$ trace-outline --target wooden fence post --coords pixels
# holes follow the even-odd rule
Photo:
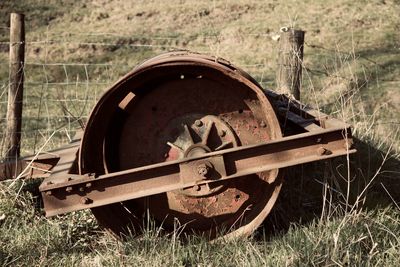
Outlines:
[[[304,38],[305,32],[301,30],[297,30],[290,28],[285,27],[281,29],[281,33],[279,43],[278,61],[277,82],[277,88],[278,92],[293,95],[295,99],[300,100],[300,94],[302,75],[302,66],[303,56]]]
[[[9,160],[15,159],[19,157],[20,153],[21,129],[22,117],[23,95],[24,67],[25,39],[24,14],[11,13],[10,18],[10,36],[9,81],[8,101],[7,112],[6,147],[5,145],[6,152],[5,157]]]

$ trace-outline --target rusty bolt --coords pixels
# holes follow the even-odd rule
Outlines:
[[[240,193],[239,195],[238,193],[235,197],[235,200],[236,202],[239,201],[239,200],[241,197]]]
[[[92,183],[88,182],[90,183],[86,183],[85,187],[86,185],[86,188],[91,188],[92,187]]]
[[[52,195],[52,191],[50,190],[48,191],[46,191],[45,194],[49,196],[50,196]]]
[[[198,174],[204,177],[209,173],[210,167],[208,166],[204,163],[201,164],[200,163],[197,167],[197,170]]]
[[[45,184],[48,185],[52,185],[54,183],[50,181],[49,181]]]
[[[321,155],[325,155],[329,152],[328,151],[327,149],[323,147],[319,147],[317,150],[318,155],[323,156]]]
[[[266,127],[266,124],[263,120],[262,122],[261,120],[260,125],[262,128]]]
[[[80,199],[80,203],[83,204],[89,204],[90,203],[90,199],[86,197],[81,197]]]
[[[71,186],[67,186],[69,187],[66,187],[66,192],[70,193],[71,191],[72,193],[73,188]]]
[[[203,124],[204,123],[200,120],[196,120],[195,123],[195,124],[197,127],[201,127]]]
[[[201,189],[200,185],[194,185],[193,188],[195,191],[200,191]]]
[[[218,132],[218,133],[220,137],[224,137],[226,135],[226,131],[222,129]]]
[[[66,180],[69,181],[73,180],[72,177],[70,177]]]

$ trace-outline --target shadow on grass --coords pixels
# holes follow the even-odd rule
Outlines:
[[[7,253],[1,249],[0,250],[0,265],[2,266],[6,266],[7,264],[8,263],[9,263],[11,257],[10,257],[8,253]]]
[[[350,177],[349,203],[348,210],[357,202],[356,208],[370,210],[384,208],[390,205],[398,205],[400,201],[400,160],[393,154],[387,153],[365,142],[354,138],[357,153],[350,156],[350,173],[347,172],[347,164],[346,157],[320,162],[316,162],[299,166],[286,170],[285,181],[275,206],[256,235],[261,238],[265,235],[268,239],[285,233],[289,230],[291,225],[306,225],[315,220],[343,215],[346,211],[347,177]],[[324,185],[328,185],[326,191]],[[325,207],[324,204],[324,194],[325,196]]]

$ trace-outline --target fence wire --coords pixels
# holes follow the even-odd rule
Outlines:
[[[22,154],[33,154],[53,132],[57,131],[50,143],[48,149],[55,148],[70,140],[81,126],[81,120],[86,121],[91,110],[104,92],[108,88],[117,80],[145,59],[163,52],[174,50],[190,50],[234,59],[233,63],[248,72],[265,88],[275,88],[276,59],[275,55],[277,43],[271,39],[277,33],[238,33],[232,34],[239,43],[225,44],[223,39],[229,37],[216,34],[205,34],[193,36],[123,36],[117,33],[95,32],[88,33],[78,32],[55,32],[47,31],[46,39],[38,39],[34,36],[26,40],[26,58],[24,70],[25,77],[24,88],[24,99],[22,133]],[[8,63],[6,59],[10,43],[1,38],[0,47],[0,55],[4,60],[0,61],[0,134],[0,138],[4,138],[4,131],[7,120],[6,116],[8,80]],[[330,66],[337,61],[338,53],[330,51],[319,45],[306,44],[305,50],[306,62],[318,61],[320,66]],[[316,69],[308,68],[307,71],[316,75],[324,75],[328,71],[324,67]],[[345,52],[338,55],[346,58]],[[254,39],[260,40],[254,43]]]
[[[27,53],[24,70],[25,77],[24,88],[24,98],[22,140],[22,146],[27,153],[34,153],[41,144],[39,140],[49,136],[56,128],[60,133],[55,138],[54,143],[60,143],[68,140],[80,126],[77,120],[86,120],[91,109],[105,90],[122,75],[129,71],[144,59],[161,52],[173,50],[193,50],[208,53],[212,53],[210,46],[218,44],[218,35],[203,35],[195,37],[202,40],[207,39],[210,44],[206,45],[179,46],[170,44],[179,43],[183,40],[176,36],[123,36],[113,33],[64,33],[49,32],[46,40],[28,39],[25,44]],[[107,53],[111,60],[99,62],[82,62],[81,60],[84,56],[74,58],[73,54],[76,50],[89,48],[96,49],[93,47],[108,47]],[[3,130],[6,123],[6,114],[8,81],[3,74],[3,79],[0,89],[0,125]],[[259,62],[248,62],[239,65],[243,68],[247,68],[259,73],[260,81],[264,84],[269,83],[264,80],[264,71],[270,71],[273,65]],[[55,53],[64,54],[68,61],[60,62],[60,57],[34,57],[38,53],[37,49],[44,50],[51,54]],[[113,58],[113,53],[121,49],[128,49],[127,55],[134,55],[134,60],[121,60],[118,55]],[[0,65],[2,73],[7,73],[8,61],[2,61]],[[5,50],[11,44],[3,40],[0,44]],[[74,40],[75,36],[86,37],[85,41]],[[258,36],[269,37],[265,34],[248,34],[248,36]],[[106,37],[105,41],[96,40],[99,36]]]

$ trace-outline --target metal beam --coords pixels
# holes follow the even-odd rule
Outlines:
[[[251,174],[272,170],[344,155],[356,152],[351,147],[352,142],[350,127],[325,130],[321,132],[310,132],[286,137],[258,144],[238,147],[205,154],[199,156],[172,161],[101,175],[97,178],[93,175],[68,175],[63,179],[52,180],[47,179],[45,184],[40,185],[40,189],[43,193],[43,198],[47,217],[67,212],[100,206],[185,188],[200,184],[210,183],[245,176]],[[211,170],[209,177],[203,167],[206,162]]]

